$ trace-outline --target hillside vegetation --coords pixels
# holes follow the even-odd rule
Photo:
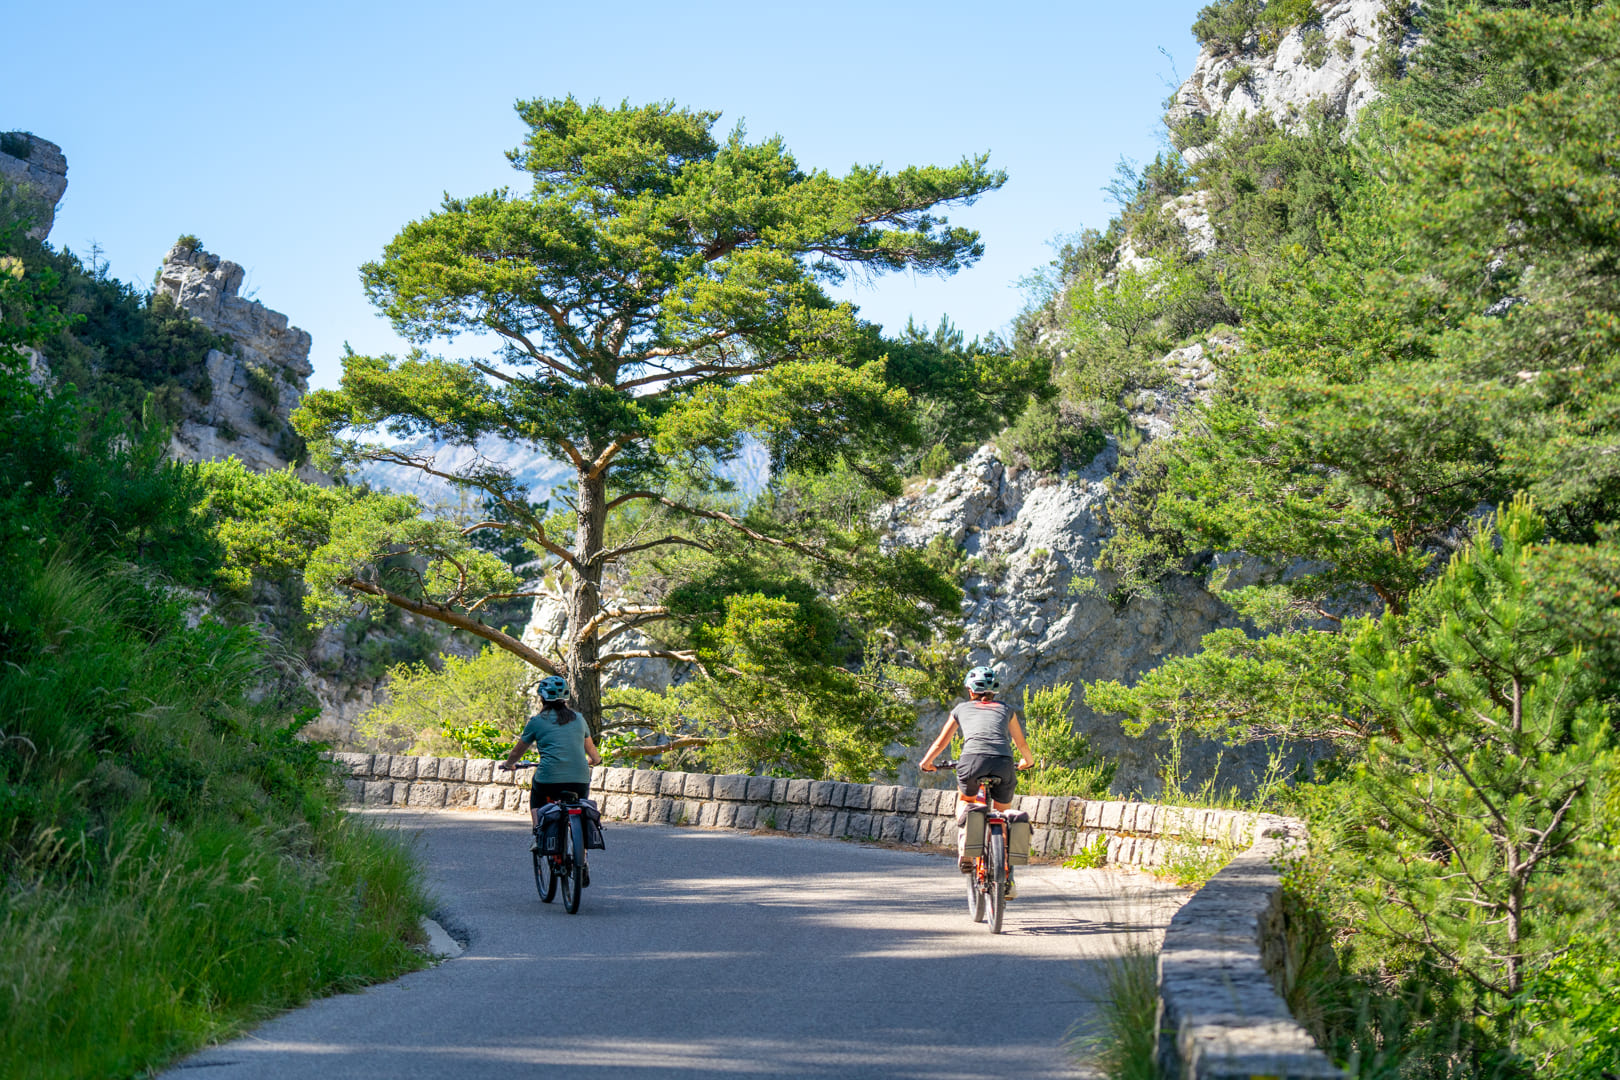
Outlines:
[[[224,565],[194,468],[164,462],[167,434],[158,426],[131,425],[122,409],[90,406],[68,383],[49,390],[31,381],[18,344],[95,336],[70,322],[54,301],[70,289],[49,266],[0,262],[0,561],[8,586],[0,597],[0,932],[0,1072],[9,1077],[132,1077],[308,997],[393,976],[422,962],[412,948],[425,902],[416,865],[399,842],[340,812],[340,787],[316,745],[299,739],[307,693],[254,629],[219,621],[198,604]],[[132,320],[166,320],[167,313],[134,303],[121,308]],[[153,327],[134,326],[126,337],[142,341]]]
[[[1314,851],[1293,879],[1328,948],[1297,1001],[1324,1046],[1360,1076],[1599,1077],[1620,1070],[1615,951],[1620,583],[1620,209],[1620,13],[1612,3],[1456,3],[1387,11],[1398,26],[1416,20],[1423,43],[1409,59],[1381,53],[1384,97],[1350,122],[1313,108],[1286,131],[1264,118],[1217,117],[1201,127],[1195,166],[1171,151],[1119,183],[1120,216],[1071,243],[1020,331],[1022,347],[1059,349],[1048,413],[1058,433],[1010,442],[1032,462],[1075,461],[1109,436],[1127,453],[1096,588],[1122,604],[1183,574],[1210,578],[1213,552],[1247,554],[1260,582],[1222,595],[1249,620],[1131,682],[1085,685],[1089,706],[1125,716],[1128,730],[1312,743],[1322,758],[1279,801],[1313,820]],[[1211,391],[1182,408],[1174,437],[1141,444],[1121,424],[1135,396],[1174,387],[1161,352],[1178,342],[1202,342],[1218,373]],[[1199,17],[1199,34],[1218,49],[1262,48],[1316,17],[1309,6],[1218,0]],[[1200,249],[1164,206],[1173,198],[1206,210],[1215,242]]]

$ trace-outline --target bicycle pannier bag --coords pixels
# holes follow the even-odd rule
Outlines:
[[[548,856],[559,856],[564,853],[566,845],[566,813],[560,805],[553,803],[541,807],[539,830],[541,853]]]
[[[589,850],[605,850],[605,842],[601,825],[600,812],[596,803],[589,799],[581,799],[584,847]]]
[[[959,810],[959,815],[961,843],[960,854],[968,858],[976,858],[983,854],[986,824],[985,808],[981,805],[968,806],[965,812]]]
[[[1009,810],[1004,813],[1007,820],[1007,840],[1009,864],[1019,866],[1028,864],[1032,835],[1032,826],[1028,813],[1020,810]]]

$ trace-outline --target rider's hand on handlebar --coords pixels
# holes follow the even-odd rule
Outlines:
[[[497,765],[498,769],[502,771],[513,771],[513,765],[509,762],[502,762]]]
[[[1018,771],[1023,771],[1034,767],[1035,763],[1033,760],[1026,759],[1019,762],[1016,767]]]
[[[937,771],[937,767],[933,761],[920,764],[919,768],[921,771],[931,773]]]

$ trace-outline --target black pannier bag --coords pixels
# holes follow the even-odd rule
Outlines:
[[[589,799],[581,799],[580,803],[582,815],[584,846],[587,850],[604,850],[605,846],[599,809],[594,801]]]
[[[566,851],[567,815],[560,805],[553,803],[540,807],[538,832],[541,854],[548,856],[560,856]]]

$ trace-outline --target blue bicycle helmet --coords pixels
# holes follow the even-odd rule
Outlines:
[[[1000,678],[994,669],[988,666],[980,666],[972,669],[966,674],[964,681],[965,688],[971,693],[992,693],[1000,689]]]
[[[564,678],[557,676],[547,676],[538,683],[536,690],[541,700],[547,702],[565,700],[569,694],[569,687],[567,682]]]

